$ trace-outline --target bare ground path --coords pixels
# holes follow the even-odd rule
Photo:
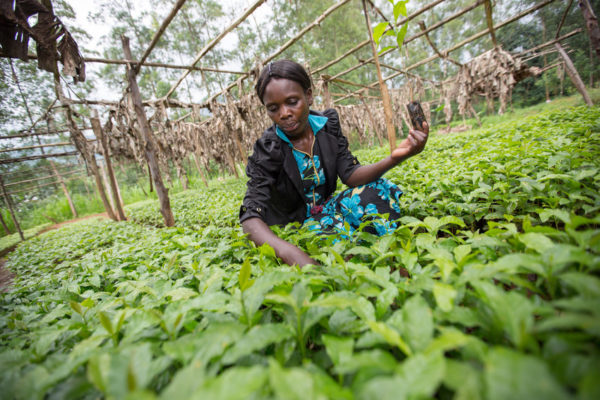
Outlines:
[[[8,248],[3,250],[0,256],[0,292],[6,291],[10,286],[12,282],[14,275],[13,273],[4,267],[6,261],[5,256],[14,250],[18,243],[17,244]],[[42,233],[52,230],[58,229],[66,225],[76,222],[99,217],[104,218],[108,218],[107,213],[101,213],[97,214],[94,214],[74,219],[55,224],[44,229],[37,233],[36,236]]]

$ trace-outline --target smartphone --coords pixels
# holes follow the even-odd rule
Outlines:
[[[419,102],[413,101],[407,105],[407,107],[413,128],[417,130],[423,130],[423,122],[426,121],[424,113],[421,106]]]

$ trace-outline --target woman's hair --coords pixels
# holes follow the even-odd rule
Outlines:
[[[312,83],[310,77],[302,65],[290,60],[280,60],[267,64],[262,70],[255,87],[258,97],[264,105],[263,98],[267,85],[274,78],[287,79],[297,82],[306,91],[312,87]]]

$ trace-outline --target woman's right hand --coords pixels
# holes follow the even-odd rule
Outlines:
[[[317,262],[311,258],[303,251],[299,248],[275,235],[264,221],[256,217],[250,218],[242,222],[243,231],[248,235],[249,239],[253,241],[258,247],[267,242],[275,251],[276,255],[282,259],[287,265],[297,265],[300,267],[309,264],[317,265]]]

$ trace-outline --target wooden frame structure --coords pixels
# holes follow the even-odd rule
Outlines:
[[[94,116],[90,122],[107,164],[107,171],[113,196],[112,203],[117,210],[112,210],[110,203],[106,197],[90,143],[80,131],[90,129],[86,126],[79,127],[75,124],[71,107],[77,104],[109,107],[109,112],[126,108],[128,100],[135,111],[139,133],[137,140],[144,144],[145,159],[160,200],[162,213],[167,227],[175,224],[170,208],[167,191],[162,182],[157,154],[158,150],[155,135],[145,114],[144,106],[150,106],[157,110],[169,107],[188,108],[194,110],[174,122],[183,123],[184,119],[196,115],[199,108],[209,108],[212,112],[218,98],[230,99],[232,88],[243,86],[243,81],[255,76],[260,67],[273,60],[318,25],[332,13],[351,2],[351,0],[339,0],[275,51],[264,59],[251,71],[235,71],[197,65],[201,59],[267,0],[256,0],[237,18],[201,49],[190,65],[176,65],[146,62],[154,48],[187,0],[177,0],[171,10],[154,35],[139,61],[133,60],[128,49],[128,39],[123,37],[124,60],[82,58],[86,62],[126,65],[128,73],[128,81],[124,93],[131,92],[118,102],[66,98],[63,94],[58,70],[53,71],[57,98],[48,108],[45,114],[35,121],[31,118],[31,128],[19,134],[0,137],[0,140],[45,136],[68,132],[72,142],[47,143],[12,149],[2,149],[0,153],[19,150],[40,149],[43,154],[6,160],[0,160],[0,164],[37,159],[77,155],[81,155],[96,178],[97,187],[108,213],[112,218],[121,220],[126,219],[116,196],[118,188],[110,162],[110,132],[105,132],[98,117]],[[498,47],[495,31],[550,4],[556,0],[542,0],[532,7],[506,20],[494,25],[491,0],[476,0],[471,4],[429,27],[421,24],[421,31],[405,39],[405,45],[421,37],[427,41],[434,54],[400,70],[379,61],[394,50],[377,53],[371,36],[340,56],[310,71],[313,76],[318,77],[323,84],[325,103],[339,103],[352,97],[357,97],[373,118],[364,99],[380,99],[367,92],[375,88],[383,98],[389,141],[393,149],[395,137],[389,98],[385,82],[402,75],[415,77],[411,71],[436,59],[441,58],[460,65],[457,61],[449,57],[450,53],[484,36],[489,35],[494,47]],[[215,94],[207,93],[207,100],[199,104],[189,104],[170,98],[177,88],[194,71],[223,73],[237,75],[237,79]],[[481,6],[485,7],[487,29],[477,33],[444,50],[439,50],[430,39],[429,33]],[[163,98],[142,101],[137,88],[136,77],[142,67],[179,69],[184,71]],[[356,65],[332,76],[321,73],[369,44],[373,47],[373,58],[359,61]],[[346,74],[375,62],[379,78],[377,82],[363,85],[341,78]],[[45,131],[36,130],[36,125],[58,109],[63,109],[68,125],[66,129],[51,129],[49,125]],[[554,40],[525,51],[530,52],[554,45],[567,64],[568,55],[560,50],[560,42],[582,31],[578,30],[559,37],[560,25]],[[433,0],[398,22],[398,26],[413,20],[443,3],[446,0]],[[328,83],[345,84],[359,88],[355,92],[333,93],[328,91]],[[78,151],[44,154],[43,148],[73,145]],[[371,32],[367,2],[363,0],[363,6],[369,34]],[[244,146],[234,134],[233,139],[241,155],[245,154]],[[383,77],[381,67],[395,70],[391,75]],[[192,153],[197,166],[205,181],[196,153]],[[4,190],[3,194],[10,205],[10,194]],[[371,7],[382,16],[382,12],[369,1]],[[53,173],[61,181],[60,175],[55,168]],[[204,121],[198,125],[209,125],[211,121]],[[230,166],[234,161],[230,154],[224,154],[230,158]],[[27,55],[34,60],[37,55]],[[331,96],[338,98],[332,101]]]

